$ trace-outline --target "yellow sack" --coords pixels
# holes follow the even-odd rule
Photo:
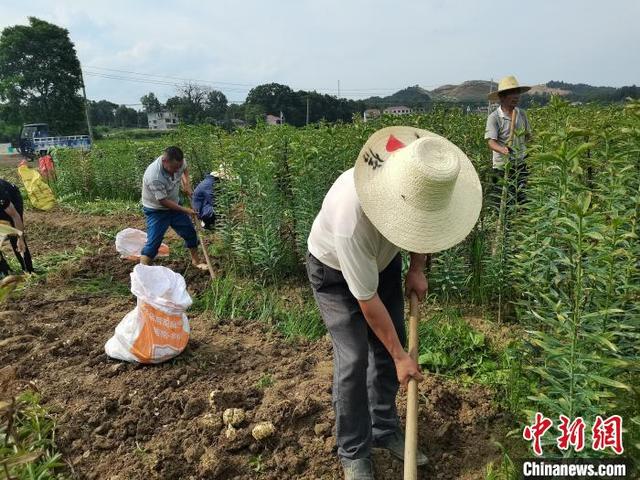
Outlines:
[[[46,211],[51,209],[55,204],[55,197],[51,189],[43,180],[37,170],[30,168],[25,165],[20,165],[18,168],[18,172],[26,189],[30,202],[34,208]]]

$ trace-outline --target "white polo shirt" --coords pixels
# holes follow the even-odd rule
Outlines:
[[[508,139],[511,126],[511,117],[503,111],[500,106],[490,114],[487,119],[484,140],[492,139],[496,141],[502,146],[506,145]],[[517,107],[515,108],[516,114],[514,132],[512,146],[520,155],[522,159],[526,153],[526,148],[524,138],[526,135],[531,133],[531,127],[525,111]],[[494,169],[502,169],[506,161],[503,155],[497,152],[493,151],[492,161]],[[524,131],[524,135],[517,135],[517,131]]]
[[[320,212],[315,219],[307,242],[310,253],[324,264],[342,272],[351,293],[357,300],[368,300],[377,293],[379,273],[387,267],[400,250],[379,233],[363,212],[356,192],[354,178],[354,169],[352,168],[341,174],[325,196]]]
[[[169,210],[159,202],[163,199],[169,199],[179,204],[179,192],[181,184],[181,178],[183,173],[187,167],[187,163],[185,159],[180,169],[172,175],[165,170],[162,165],[162,156],[160,156],[146,168],[143,178],[142,187],[142,203],[144,207],[157,210]]]

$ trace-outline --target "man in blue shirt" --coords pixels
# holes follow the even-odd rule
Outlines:
[[[214,208],[214,189],[216,181],[217,173],[212,171],[211,173],[206,175],[204,179],[198,184],[193,193],[192,200],[192,206],[198,217],[201,221],[204,228],[210,230],[214,228],[216,218]]]

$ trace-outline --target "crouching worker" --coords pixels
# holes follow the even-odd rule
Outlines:
[[[214,207],[214,190],[217,176],[217,172],[212,172],[206,175],[204,179],[197,185],[193,193],[192,200],[192,205],[203,227],[208,230],[213,230],[216,218]]]
[[[364,145],[354,167],[341,174],[325,196],[321,209],[314,221],[308,241],[307,271],[314,295],[333,344],[333,404],[336,420],[336,444],[346,480],[370,480],[374,478],[371,457],[371,448],[384,448],[399,459],[404,460],[404,439],[396,409],[396,397],[400,384],[405,385],[411,378],[422,379],[418,364],[404,351],[405,337],[401,249],[410,252],[411,260],[404,287],[404,294],[408,296],[414,291],[421,301],[427,292],[427,282],[424,272],[427,254],[450,248],[463,240],[477,222],[482,202],[482,191],[478,176],[470,161],[459,148],[444,138],[430,132],[410,127],[388,127],[374,133]],[[417,451],[417,465],[427,464],[426,454]]]
[[[179,202],[179,192],[181,184],[184,192],[188,197],[193,196],[186,162],[180,148],[172,146],[165,149],[163,154],[148,166],[143,177],[142,194],[143,211],[146,219],[147,231],[147,241],[141,252],[140,263],[150,265],[157,253],[167,229],[171,227],[184,241],[190,253],[192,264],[202,270],[207,270],[206,264],[202,263],[198,252],[198,238],[191,218],[196,214],[191,208],[181,206]]]
[[[10,236],[10,243],[14,253],[23,271],[29,273],[34,273],[31,256],[24,233],[23,204],[22,196],[17,186],[0,178],[0,222],[3,222],[23,232],[20,237]],[[0,250],[0,277],[10,274],[10,269],[8,263]]]

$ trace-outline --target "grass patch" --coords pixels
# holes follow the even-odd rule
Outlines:
[[[102,199],[98,198],[91,201],[83,200],[79,195],[64,195],[59,197],[58,201],[61,207],[65,210],[75,213],[102,216],[118,215],[124,213],[141,214],[141,207],[139,201],[124,200]]]
[[[62,268],[66,264],[72,264],[80,262],[82,259],[90,254],[90,252],[87,248],[77,247],[73,250],[66,250],[59,252],[54,252],[41,256],[37,257],[37,262],[36,269],[38,273],[49,274]]]
[[[23,479],[61,479],[65,478],[60,472],[64,465],[61,459],[60,454],[56,452],[55,437],[55,423],[48,413],[40,404],[39,394],[28,391],[22,394],[14,400],[0,401],[0,478]]]
[[[434,314],[427,320],[420,323],[418,329],[420,341],[419,356],[419,362],[423,367],[434,373],[453,376],[467,375],[473,378],[485,371],[495,369],[499,354],[490,347],[485,335],[475,330],[465,322],[458,309],[448,308]]]
[[[504,346],[499,346],[489,341],[483,333],[477,331],[464,320],[459,310],[455,308],[447,308],[434,314],[425,321],[419,323],[419,362],[424,370],[454,379],[467,385],[472,383],[486,385],[496,391],[496,398],[501,407],[516,413],[524,401],[529,390],[522,366],[522,351],[519,343],[514,341]]]
[[[227,273],[224,277],[218,277],[212,281],[210,289],[195,299],[192,309],[209,313],[215,321],[240,319],[254,321],[263,321],[274,327],[288,338],[302,338],[316,339],[322,336],[326,331],[310,292],[305,292],[302,287],[291,285],[277,286],[240,277]]]
[[[85,257],[91,253],[87,248],[77,247],[72,250],[65,250],[61,252],[52,252],[38,257],[34,259],[35,274],[24,274],[17,260],[13,254],[5,255],[10,268],[14,275],[20,275],[22,280],[13,291],[8,294],[9,298],[18,297],[25,291],[33,287],[37,287],[47,277],[64,271],[65,267],[70,267],[78,263]],[[96,279],[86,279],[90,285]],[[113,290],[113,284],[109,287]]]
[[[112,275],[104,274],[93,277],[85,277],[73,278],[71,282],[75,289],[82,293],[102,294],[109,296],[122,296],[126,297],[131,295],[129,283],[124,283],[116,279]]]
[[[275,382],[271,374],[264,374],[258,381],[256,384],[256,387],[263,390],[273,385]]]
[[[501,444],[498,445],[502,452],[501,457],[498,461],[489,463],[486,468],[485,476],[485,480],[518,480],[520,477],[519,471],[506,448]]]

